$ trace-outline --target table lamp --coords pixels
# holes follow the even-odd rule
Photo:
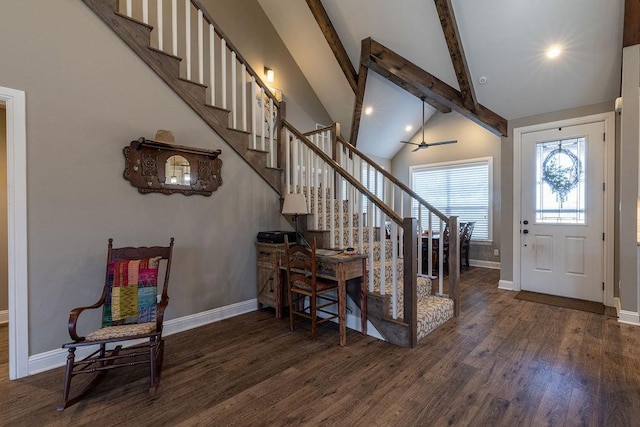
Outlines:
[[[307,203],[304,194],[291,193],[285,195],[285,197],[281,213],[284,215],[287,214],[293,215],[293,218],[295,222],[295,228],[296,236],[298,241],[297,243],[301,240],[303,244],[308,245],[304,238],[299,234],[298,229],[298,215],[306,215],[309,213],[307,207]]]

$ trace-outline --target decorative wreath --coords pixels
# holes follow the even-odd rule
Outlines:
[[[542,178],[550,187],[553,193],[555,193],[561,203],[566,201],[568,193],[576,187],[579,181],[582,170],[582,165],[580,160],[575,154],[568,150],[559,147],[548,154],[543,162],[542,169]],[[571,162],[562,162],[566,164],[569,163],[569,166],[562,166],[559,160],[561,155],[566,156]]]

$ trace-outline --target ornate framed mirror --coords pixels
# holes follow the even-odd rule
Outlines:
[[[146,139],[142,137],[123,148],[125,167],[123,177],[142,194],[153,193],[171,194],[176,193],[187,195],[197,194],[209,196],[222,184],[221,170],[222,161],[219,157],[222,150],[208,150],[188,147]]]

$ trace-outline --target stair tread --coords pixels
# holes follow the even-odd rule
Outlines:
[[[152,46],[149,46],[148,48],[153,51],[164,55],[170,58],[177,59],[175,60],[182,61],[182,58],[180,57],[156,48]]]
[[[437,328],[445,323],[449,320],[454,317],[454,301],[448,298],[432,295],[422,300],[418,301],[417,317],[418,325],[418,340],[425,337]]]
[[[221,111],[229,113],[231,113],[231,110],[217,106],[213,105],[209,103],[205,103],[205,106],[208,107]]]
[[[177,77],[178,79],[179,80],[199,86],[206,89],[208,86],[204,84],[200,83],[196,81],[190,80],[186,78],[181,77]]]
[[[128,16],[114,9],[114,13],[118,16],[126,19],[137,24],[144,26],[150,29],[152,31],[154,27],[144,22]]]

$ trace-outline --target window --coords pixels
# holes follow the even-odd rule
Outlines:
[[[382,173],[378,173],[374,167],[370,167],[367,172],[367,164],[362,162],[362,170],[361,181],[364,186],[372,193],[378,197],[379,199],[383,199],[383,177]],[[366,197],[363,197],[363,213],[367,213],[367,202]]]
[[[565,140],[536,143],[536,223],[551,224],[557,223],[572,224],[585,224],[586,187],[585,174],[586,153],[585,151],[586,137]]]
[[[367,164],[363,162],[362,165],[361,183],[372,193],[380,199],[383,200],[383,177],[382,173],[377,172],[374,167],[367,167]],[[380,214],[373,204],[373,223],[380,227]],[[364,195],[362,198],[362,212],[366,217],[368,210],[368,198]]]
[[[492,158],[488,157],[457,162],[451,162],[412,167],[410,171],[412,188],[416,193],[443,213],[448,216],[454,215],[459,217],[459,222],[476,221],[472,240],[483,240],[490,241],[492,237],[491,222]],[[418,206],[415,200],[412,204],[412,216],[418,218]],[[423,214],[422,223],[423,228],[428,228],[428,215]]]

